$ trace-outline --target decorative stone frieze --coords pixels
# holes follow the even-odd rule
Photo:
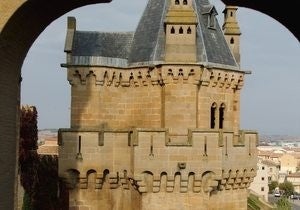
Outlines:
[[[137,69],[130,69],[122,70],[106,68],[95,69],[87,67],[71,68],[68,71],[68,80],[71,85],[86,85],[87,81],[92,79],[94,85],[120,87],[139,87],[153,85],[175,84],[179,83],[200,85],[223,89],[233,89],[240,90],[244,83],[244,72],[232,72],[215,69],[213,69],[199,68],[199,66],[180,67],[172,66],[164,66],[152,69],[147,68]]]

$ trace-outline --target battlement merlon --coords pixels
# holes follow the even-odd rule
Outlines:
[[[241,131],[240,135],[236,136],[230,131],[219,131],[195,129],[190,129],[186,138],[186,142],[180,144],[170,141],[169,134],[167,129],[148,129],[138,128],[134,129],[123,130],[93,129],[59,129],[59,152],[60,156],[59,161],[60,166],[59,171],[60,176],[64,176],[65,172],[71,169],[74,169],[85,175],[90,169],[101,173],[107,169],[112,174],[116,174],[126,172],[128,176],[137,179],[146,171],[150,172],[154,175],[159,177],[162,172],[174,177],[176,173],[180,172],[182,176],[187,176],[191,173],[196,174],[202,174],[208,171],[213,172],[216,177],[222,177],[230,171],[234,172],[239,171],[252,171],[256,172],[256,160],[257,132],[253,131]]]
[[[65,51],[67,55],[66,59],[68,64],[71,60],[71,55],[73,47],[73,41],[76,30],[76,21],[75,17],[68,17],[67,24],[67,30],[65,42],[64,53]]]
[[[245,74],[251,74],[251,71],[240,71],[227,69],[226,66],[215,66],[211,64],[207,66],[207,68],[200,65],[191,65],[170,64],[166,65],[160,65],[154,68],[149,68],[145,67],[127,70],[104,67],[91,68],[87,67],[70,67],[68,70],[68,80],[71,85],[73,85],[74,81],[78,81],[80,85],[85,85],[90,75],[93,75],[95,79],[95,85],[105,86],[117,86],[128,87],[132,84],[137,87],[142,85],[143,86],[151,84],[154,85],[158,85],[172,83],[177,83],[178,79],[182,79],[184,83],[191,83],[197,85],[209,86],[211,84],[212,87],[223,87],[226,89],[230,88],[235,89],[240,89],[243,87]]]
[[[218,134],[219,144],[221,148],[224,144],[224,137],[226,134],[230,134],[234,135],[232,131],[220,129],[221,130],[203,129],[188,129],[187,140],[185,144],[179,145],[172,144],[169,140],[169,129],[165,128],[141,128],[119,129],[112,129],[82,128],[60,128],[58,131],[58,143],[60,146],[63,145],[63,133],[76,133],[79,137],[80,133],[97,133],[99,136],[99,146],[104,146],[104,133],[113,133],[120,134],[124,133],[128,134],[128,146],[139,146],[139,138],[138,133],[165,133],[165,142],[164,140],[166,146],[193,146],[193,134]],[[257,131],[251,130],[240,130],[239,135],[235,135],[235,141],[234,146],[245,146],[245,141],[247,137],[255,138],[256,142],[256,146],[258,146],[258,135]]]
[[[70,53],[72,50],[73,40],[76,29],[76,21],[75,17],[68,17],[67,25],[67,29],[66,40],[64,50],[66,53]]]

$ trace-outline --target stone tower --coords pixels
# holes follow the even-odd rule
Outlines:
[[[236,17],[236,13],[238,8],[235,6],[226,6],[226,7],[223,12],[224,14],[224,20],[223,29],[225,37],[226,40],[229,46],[233,53],[237,63],[240,65],[240,37],[241,33],[240,30]]]
[[[232,209],[247,210],[247,188],[256,174],[256,156],[257,132],[240,130],[240,91],[243,86],[246,72],[241,69],[238,62],[226,40],[216,18],[217,10],[206,0],[149,0],[146,8],[135,32],[126,32],[122,33],[77,31],[75,18],[69,16],[65,51],[68,58],[63,66],[67,68],[69,82],[71,86],[71,128],[59,129],[59,175],[66,181],[69,192],[69,206],[74,209],[133,210],[151,210],[162,209],[183,210]]]

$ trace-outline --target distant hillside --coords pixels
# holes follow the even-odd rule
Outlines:
[[[261,141],[268,142],[272,142],[289,141],[300,141],[300,136],[296,136],[284,135],[260,135],[259,138],[260,141],[263,142]]]
[[[51,128],[47,129],[39,129],[39,132],[50,132],[54,133],[58,131],[59,130],[54,128]]]

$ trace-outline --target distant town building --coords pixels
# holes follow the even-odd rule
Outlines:
[[[275,161],[261,159],[261,164],[265,165],[266,169],[267,167],[267,171],[268,181],[269,183],[273,181],[278,181],[278,177],[280,169],[280,164],[278,163],[273,162]]]
[[[39,131],[38,134],[38,148],[37,153],[40,155],[58,155],[58,144],[57,129],[56,131],[50,130],[44,129],[46,130]]]
[[[291,153],[289,154],[285,154],[280,157],[280,163],[281,167],[280,168],[281,172],[288,174],[296,172],[299,165],[299,162],[298,155]]]
[[[280,184],[286,181],[290,181],[294,187],[296,192],[299,192],[299,180],[300,158],[300,148],[295,147],[269,146],[258,146],[258,157],[263,160],[262,162],[269,168],[268,179],[270,181],[278,181]]]
[[[38,146],[38,148],[37,153],[41,155],[58,155],[58,148],[57,137],[55,138],[49,139],[45,139],[43,143]]]
[[[286,178],[286,180],[292,183],[294,187],[295,192],[300,193],[300,172],[295,172],[297,173],[292,173],[287,175]]]
[[[270,168],[269,165],[271,164],[265,164],[266,162],[261,159],[260,158],[257,164],[257,174],[250,186],[249,189],[253,190],[255,192],[259,195],[260,195],[267,201],[268,201],[268,197],[269,189],[268,185],[269,183],[269,172]]]

